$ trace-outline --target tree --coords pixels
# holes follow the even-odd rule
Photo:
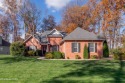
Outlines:
[[[109,51],[107,41],[104,41],[103,46],[103,57],[109,57]]]
[[[16,56],[24,56],[25,52],[25,46],[23,42],[13,42],[10,47],[10,51],[11,55]]]
[[[74,24],[78,27],[75,28],[80,27],[84,29],[89,31],[93,31],[96,32],[97,25],[96,27],[96,25],[100,23],[96,20],[100,20],[100,17],[98,15],[99,12],[96,11],[99,10],[99,5],[95,5],[97,4],[97,0],[88,0],[90,1],[86,4],[82,6],[78,5],[71,5],[67,7],[66,8],[63,13],[62,26],[63,24],[64,28],[69,28],[68,25],[70,24]],[[72,30],[73,32],[73,29]]]
[[[2,16],[1,14],[0,19],[0,34],[4,40],[5,39],[7,41],[9,41],[10,33],[11,28],[11,24],[9,18],[5,16]]]
[[[85,59],[88,59],[89,57],[88,48],[86,44],[85,44],[84,48],[84,52],[83,55]]]
[[[52,15],[48,15],[47,17],[43,19],[42,25],[42,29],[46,31],[47,30],[51,30],[56,27],[56,24],[55,19]]]
[[[24,26],[25,34],[35,34],[38,29],[39,31],[39,29],[41,25],[41,20],[42,16],[41,18],[41,12],[34,4],[29,1],[26,1],[23,6],[20,12],[21,18],[21,19],[24,23]]]
[[[74,30],[76,29],[77,25],[72,23],[69,23],[66,29],[66,32],[70,33]]]
[[[19,25],[19,22],[17,18],[18,13],[23,3],[23,0],[4,0],[4,6],[7,8],[5,9],[4,9],[7,16],[8,14],[8,18],[9,16],[13,24],[13,30],[12,28],[13,34],[13,41],[18,41],[18,36],[20,36],[19,31],[18,33],[19,29],[20,29],[18,25]]]
[[[121,41],[116,39],[120,39],[120,33],[121,29],[124,25],[123,17],[125,10],[125,1],[123,0],[88,0],[88,2],[84,5],[71,5],[67,7],[66,8],[63,13],[63,15],[62,24],[63,28],[67,28],[64,30],[70,30],[67,32],[70,32],[74,30],[74,28],[68,26],[75,23],[76,27],[80,27],[91,32],[98,33],[103,33],[108,41],[111,41],[109,42],[108,42],[110,47],[114,48],[118,47],[118,43]]]

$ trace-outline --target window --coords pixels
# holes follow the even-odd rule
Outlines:
[[[3,47],[0,47],[0,51],[3,51]]]
[[[72,52],[80,52],[80,43],[78,43],[74,42],[76,43],[72,43]]]
[[[59,46],[57,45],[53,45],[52,47],[52,51],[58,51]]]
[[[36,46],[29,46],[29,50],[36,50]]]
[[[96,52],[97,50],[97,43],[89,43],[89,52]]]

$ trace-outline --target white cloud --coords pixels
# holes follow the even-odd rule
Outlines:
[[[53,13],[57,12],[55,11],[57,10],[52,10]]]
[[[57,10],[59,10],[66,6],[71,0],[46,0],[45,2],[48,8],[53,8]]]
[[[3,7],[3,0],[0,0],[0,8]]]

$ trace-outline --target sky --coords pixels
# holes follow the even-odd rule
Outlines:
[[[76,1],[74,0],[30,0],[31,2],[35,4],[38,8],[38,9],[42,11],[41,15],[42,13],[42,17],[46,17],[48,15],[53,15],[55,18],[56,23],[59,24],[61,22],[62,16],[62,11],[64,7],[68,4],[73,1]],[[0,9],[1,7],[5,8],[7,7],[3,6],[3,0],[0,0]],[[83,1],[83,5],[84,4],[89,0],[81,0]],[[18,1],[20,0],[16,0]]]
[[[59,24],[61,20],[62,16],[61,10],[69,3],[74,0],[31,0],[31,2],[35,3],[38,8],[42,11],[42,17],[46,17],[48,15],[53,15],[55,18],[56,23]]]

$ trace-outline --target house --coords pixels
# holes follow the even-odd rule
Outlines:
[[[97,35],[92,32],[89,32],[83,29],[78,27],[74,31],[69,34],[65,33],[66,32],[59,31],[55,29],[54,29],[51,31],[46,31],[38,35],[38,34],[33,35],[29,37],[29,38],[24,41],[24,42],[29,49],[37,50],[41,50],[43,56],[46,52],[55,51],[59,51],[64,53],[65,54],[65,58],[75,59],[75,56],[78,55],[83,59],[84,57],[83,58],[84,47],[86,44],[89,48],[89,57],[93,57],[91,56],[95,55],[99,58],[101,58],[103,54],[103,41],[105,40],[103,36],[101,35]]]
[[[10,43],[7,41],[3,39],[2,38],[0,35],[0,54],[10,54]]]

